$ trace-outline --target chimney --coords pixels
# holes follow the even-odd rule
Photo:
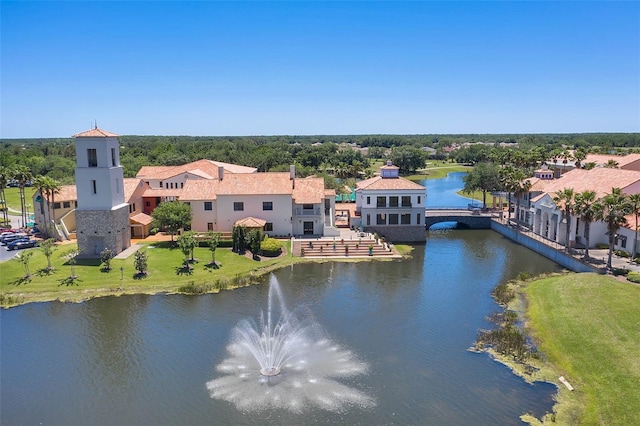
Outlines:
[[[219,181],[221,181],[223,180],[224,172],[224,167],[222,166],[218,166],[218,177]]]
[[[290,165],[290,179],[292,182],[292,188],[295,188],[295,165]]]

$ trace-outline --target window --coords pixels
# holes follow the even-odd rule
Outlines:
[[[87,149],[88,163],[88,167],[97,167],[98,164],[97,159],[97,150],[95,149]]]
[[[273,223],[271,223],[267,222],[265,225],[263,230],[267,232],[272,232],[273,230]]]
[[[389,198],[389,207],[398,207],[399,205],[399,200],[398,196],[392,196],[390,197]]]
[[[111,148],[111,152],[112,166],[115,167],[117,165],[116,160],[116,150],[115,148]]]
[[[421,224],[421,215],[422,214],[418,213],[416,215],[416,224],[419,225]]]
[[[74,203],[74,204],[77,209],[78,205],[77,201],[74,202]]]
[[[207,230],[209,231],[213,231],[213,223],[209,222],[207,224]]]
[[[367,196],[366,203],[366,204],[370,205],[368,204],[371,204],[371,197],[369,196]]]
[[[402,207],[410,207],[412,206],[411,201],[411,196],[402,196]]]
[[[410,214],[406,213],[405,214],[401,214],[400,218],[402,226],[403,225],[410,225],[411,223]]]
[[[235,202],[233,203],[234,211],[244,211],[244,203],[242,202]]]
[[[180,185],[181,190],[182,189],[184,185],[183,181]]]
[[[377,214],[376,217],[376,224],[379,225],[386,225],[386,214]]]
[[[97,181],[95,180],[91,180],[92,188],[92,192],[93,194],[97,194]]]
[[[208,201],[206,202],[204,202],[204,210],[207,211],[211,211],[212,209],[212,202]]]
[[[378,196],[377,199],[376,206],[379,208],[383,207],[382,208],[386,207],[386,197],[382,196]]]
[[[421,203],[421,196],[418,196],[417,199],[417,204],[420,205]]]
[[[303,204],[303,210],[313,210],[313,204]]]
[[[63,207],[66,208],[70,208],[71,206],[71,205],[70,201],[67,201],[63,202]]]
[[[397,225],[398,223],[398,214],[389,214],[389,225]]]
[[[163,188],[163,181],[161,181],[159,182],[160,188]]]
[[[366,224],[367,226],[371,225],[371,219],[370,214],[367,214],[366,219]]]
[[[263,202],[263,211],[269,211],[273,210],[273,203],[271,202]]]
[[[54,202],[53,205],[53,209],[59,209],[61,208],[61,204],[58,202]]]
[[[145,203],[146,207],[150,207],[151,204],[150,201],[146,201]]]

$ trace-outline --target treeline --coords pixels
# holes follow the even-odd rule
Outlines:
[[[599,134],[562,134],[508,135],[472,134],[458,135],[383,135],[293,136],[202,137],[184,136],[121,136],[121,163],[126,177],[133,177],[143,165],[178,165],[204,158],[254,167],[261,171],[288,170],[289,164],[296,164],[300,175],[327,172],[338,177],[353,177],[370,174],[370,158],[392,158],[403,172],[410,172],[422,166],[426,157],[446,158],[465,163],[480,161],[487,155],[488,150],[500,147],[510,147],[519,151],[529,151],[535,148],[544,152],[560,152],[564,150],[581,148],[599,152],[609,152],[623,149],[640,148],[640,133],[603,133]],[[47,139],[0,139],[0,166],[5,167],[24,165],[35,175],[49,176],[64,184],[74,183],[75,151],[73,138],[51,138]],[[346,149],[346,144],[368,149],[367,156],[358,150]],[[449,147],[457,147],[454,152]],[[467,144],[478,144],[471,147]]]

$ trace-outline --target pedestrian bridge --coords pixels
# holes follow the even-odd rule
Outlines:
[[[484,213],[479,210],[457,209],[426,209],[425,214],[425,226],[427,230],[434,224],[445,222],[457,222],[457,228],[476,229],[491,229],[491,213]]]

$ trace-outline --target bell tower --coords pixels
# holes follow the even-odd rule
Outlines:
[[[119,253],[130,246],[130,231],[128,213],[128,206],[124,198],[123,169],[120,163],[118,135],[95,127],[93,129],[74,135],[77,166],[75,170],[77,195],[76,223],[78,247],[81,257],[99,257],[102,250],[107,247],[115,254]]]

